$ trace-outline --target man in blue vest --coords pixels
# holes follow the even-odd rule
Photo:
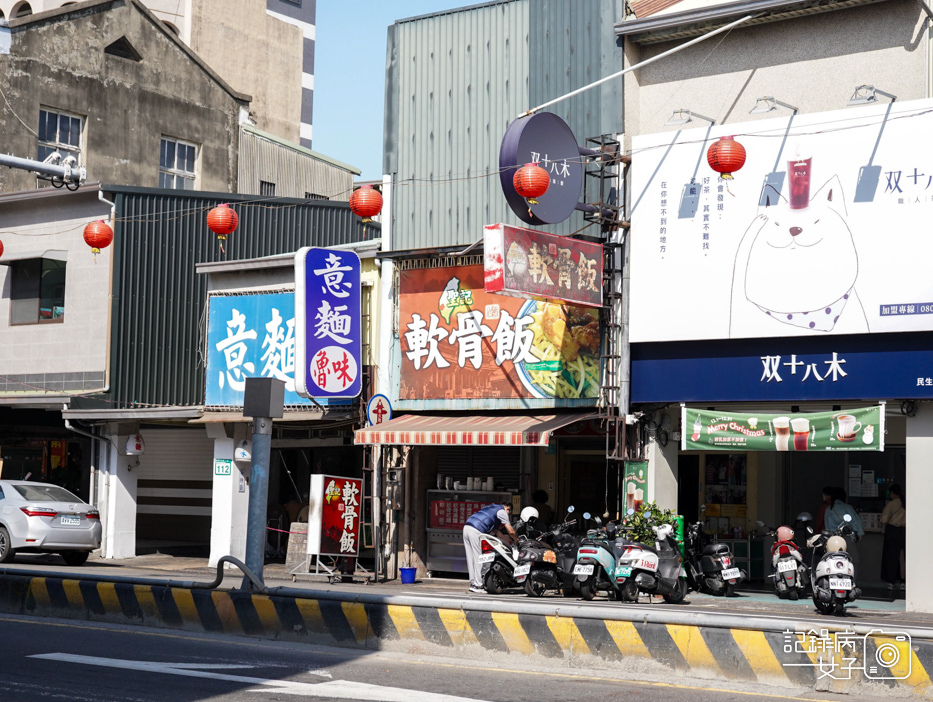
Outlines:
[[[486,534],[492,534],[501,526],[506,530],[513,540],[517,540],[517,536],[510,522],[511,504],[490,504],[471,515],[467,520],[463,530],[463,538],[470,581],[470,592],[477,593],[485,593],[482,582],[482,572],[479,560],[481,553],[481,535]]]

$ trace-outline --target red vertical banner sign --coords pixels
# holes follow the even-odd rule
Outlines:
[[[362,480],[358,479],[319,474],[311,476],[311,488],[309,501],[308,553],[314,555],[358,557],[360,548],[360,526],[362,514]]]

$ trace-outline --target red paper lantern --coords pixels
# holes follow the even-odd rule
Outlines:
[[[529,163],[516,171],[513,177],[513,185],[517,193],[522,197],[526,199],[529,205],[539,204],[537,199],[547,191],[550,184],[550,177],[547,171],[536,163]]]
[[[721,138],[710,146],[707,153],[708,163],[713,170],[719,173],[722,179],[733,179],[732,173],[742,168],[746,159],[746,149],[730,135]]]
[[[0,243],[0,257],[2,257],[3,251],[4,250],[3,245],[1,240]]]
[[[114,235],[112,229],[102,220],[90,222],[84,229],[83,236],[85,241],[91,248],[93,254],[97,254],[112,243]]]
[[[238,225],[238,216],[235,210],[229,207],[229,204],[220,204],[208,213],[207,218],[207,225],[217,236],[218,240],[222,242],[226,240],[227,235],[235,231]]]
[[[349,204],[352,211],[362,218],[363,223],[371,222],[373,217],[377,215],[381,212],[383,201],[381,193],[370,185],[363,185],[352,193],[349,200]]]

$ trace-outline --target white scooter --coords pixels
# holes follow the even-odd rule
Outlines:
[[[538,517],[538,511],[532,507],[526,507],[522,511],[519,519],[513,521],[513,527],[519,538],[516,544],[508,544],[501,538],[492,534],[483,534],[480,541],[481,553],[478,560],[482,569],[483,587],[489,594],[501,594],[505,589],[522,586],[530,571],[530,563],[519,563],[519,554],[523,543],[527,540],[525,533],[529,521]]]
[[[861,590],[855,586],[854,564],[846,550],[846,535],[854,533],[849,524],[851,516],[847,514],[842,516],[845,522],[834,531],[825,530],[821,533],[815,535],[808,540],[808,546],[812,547],[814,561],[819,552],[825,549],[825,554],[811,566],[812,597],[815,605],[821,614],[829,614],[844,615],[845,603],[854,601],[861,596]]]

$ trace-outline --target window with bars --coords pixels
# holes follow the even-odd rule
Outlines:
[[[275,196],[276,184],[271,182],[263,181],[260,180],[259,187],[260,185],[260,196],[273,197]]]
[[[163,136],[161,140],[160,156],[159,187],[171,189],[194,190],[196,186],[197,176],[197,160],[198,148],[196,144]]]
[[[38,161],[44,161],[50,155],[57,151],[61,156],[62,162],[69,156],[73,156],[79,165],[82,161],[81,154],[81,146],[83,118],[80,116],[46,108],[40,108],[38,136]]]

